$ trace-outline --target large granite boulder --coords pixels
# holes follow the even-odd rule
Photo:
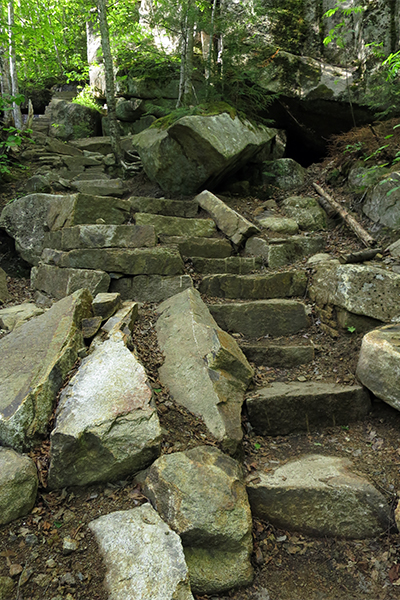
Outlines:
[[[148,503],[131,510],[114,512],[90,522],[89,527],[95,536],[106,565],[106,574],[105,583],[109,600],[193,600],[190,588],[188,572],[180,539],[159,516],[155,510]]]
[[[255,127],[248,122],[243,122],[238,117],[232,118],[227,112],[212,116],[188,116],[180,118],[166,130],[150,128],[133,137],[132,142],[142,161],[145,172],[151,180],[157,182],[164,191],[170,193],[188,195],[196,192],[202,187],[212,188],[229,174],[242,166],[275,138],[276,130],[264,127]]]
[[[372,189],[368,194],[365,202],[363,206],[363,211],[372,221],[396,230],[400,230],[400,172],[394,172],[386,176],[376,185]]]
[[[6,524],[19,517],[26,515],[32,508],[35,502],[38,485],[38,477],[36,467],[32,459],[22,455],[18,454],[12,449],[2,448],[0,445],[0,525]]]
[[[218,327],[200,296],[199,292],[193,289],[188,289],[162,303],[158,308],[159,316],[156,327],[160,348],[165,356],[165,361],[159,371],[161,381],[168,387],[175,402],[184,406],[194,414],[203,420],[209,430],[223,445],[231,453],[236,452],[242,439],[241,418],[241,409],[245,391],[251,379],[253,371],[234,339],[224,331]]]
[[[105,482],[119,479],[145,468],[160,454],[161,431],[149,381],[144,368],[125,345],[123,332],[118,331],[102,343],[96,344],[92,353],[83,360],[77,372],[62,393],[56,415],[56,423],[51,435],[49,482],[50,488],[61,488],[72,485],[86,485],[96,482]]]
[[[45,313],[28,321],[0,340],[0,371],[2,375],[0,382],[0,444],[7,445],[19,450],[32,447],[42,437],[47,433],[48,421],[53,410],[56,397],[66,377],[78,358],[78,352],[83,346],[81,327],[81,319],[91,316],[91,306],[92,298],[88,290],[80,290],[55,304]]]
[[[400,410],[400,391],[398,377],[400,366],[400,323],[394,323],[371,331],[364,336],[361,348],[356,372],[359,379],[374,395],[386,402],[398,410]]]
[[[344,458],[315,455],[310,455],[293,460],[278,468],[272,473],[255,472],[250,476],[247,488],[253,516],[269,522],[280,528],[314,536],[330,536],[351,539],[360,539],[378,536],[390,527],[390,511],[384,496],[365,479],[351,472],[351,462]]]
[[[214,447],[204,446],[187,451],[162,456],[149,468],[144,484],[144,491],[164,521],[181,536],[189,572],[192,590],[199,594],[212,594],[222,592],[234,587],[251,583],[253,572],[250,561],[250,554],[252,550],[252,520],[241,467],[237,462]]]
[[[100,131],[101,115],[97,110],[78,104],[63,100],[53,99],[51,103],[51,121],[49,131],[50,135],[62,140],[80,139],[98,135]]]

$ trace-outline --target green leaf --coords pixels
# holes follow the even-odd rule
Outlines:
[[[257,442],[255,443],[254,444],[254,448],[255,450],[259,450],[261,448],[261,444]]]

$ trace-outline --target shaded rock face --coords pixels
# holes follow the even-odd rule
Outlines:
[[[36,467],[32,459],[18,454],[14,450],[0,447],[0,525],[7,524],[13,520],[25,515],[31,510],[35,502],[38,485],[38,479]]]
[[[287,463],[270,474],[257,473],[257,478],[253,484],[250,480],[247,487],[253,516],[266,520],[281,528],[315,536],[335,536],[351,539],[361,539],[378,535],[390,526],[390,512],[384,496],[373,487],[367,480],[352,473],[350,469],[352,463],[342,458],[311,455]]]
[[[156,410],[152,398],[152,392],[144,368],[126,347],[121,333],[102,343],[83,361],[76,374],[62,393],[57,412],[56,423],[51,435],[51,458],[49,476],[49,487],[60,488],[72,485],[87,485],[94,482],[116,480],[145,468],[159,455],[161,432]]]
[[[78,350],[84,345],[81,330],[81,319],[90,316],[92,298],[88,290],[81,290],[58,302],[47,312],[25,323],[0,340],[0,370],[2,377],[0,384],[0,443],[19,450],[32,447],[47,432],[48,420],[52,412],[56,396],[68,373],[72,368],[78,357]]]
[[[325,212],[314,198],[294,196],[285,199],[283,203],[284,209],[287,215],[295,220],[301,230],[310,231],[316,231],[323,230],[327,225],[327,216]]]
[[[244,393],[253,373],[247,360],[232,337],[218,327],[196,289],[189,289],[163,302],[158,309],[160,315],[156,327],[160,347],[165,356],[165,360],[160,370],[161,381],[168,387],[175,402],[184,406],[194,414],[202,418],[210,432],[219,440],[230,453],[236,452],[242,439],[241,420],[241,409]]]
[[[398,380],[400,367],[400,324],[396,323],[379,328],[366,334],[363,339],[358,362],[356,374],[362,384],[366,386],[372,393],[398,410],[400,410],[400,392]]]
[[[372,221],[388,227],[395,230],[400,230],[400,172],[395,172],[387,176],[370,191],[363,206],[363,211]]]
[[[189,570],[191,587],[194,592],[201,594],[218,593],[240,585],[245,585],[251,582],[253,573],[249,558],[252,548],[251,530],[252,524],[250,509],[242,477],[242,470],[240,464],[217,449],[209,446],[202,446],[185,452],[162,456],[149,468],[144,484],[144,491],[161,516],[181,537]]]
[[[276,130],[261,127],[256,129],[247,122],[243,123],[236,116],[233,120],[226,112],[215,116],[188,116],[180,119],[165,131],[151,128],[133,137],[132,142],[141,158],[145,172],[151,180],[157,182],[165,192],[188,195],[197,191],[202,187],[213,188],[231,172],[237,170],[275,138]]]
[[[49,295],[56,299],[60,299],[77,291],[83,288],[88,289],[93,296],[98,293],[107,292],[110,282],[110,277],[106,272],[86,269],[59,268],[55,266],[42,264],[37,267],[33,267],[31,271],[31,284],[33,288]]]
[[[89,527],[94,534],[105,562],[107,571],[105,582],[110,600],[159,600],[193,600],[190,588],[188,573],[180,538],[175,534],[148,503],[131,510],[114,512],[90,522]]]
[[[6,302],[9,298],[9,294],[7,285],[6,274],[4,270],[0,268],[0,304]]]
[[[90,108],[63,100],[55,101],[53,99],[52,104],[51,119],[51,125],[49,131],[51,136],[64,140],[78,139],[90,137],[100,134],[100,123],[101,117],[99,112]]]

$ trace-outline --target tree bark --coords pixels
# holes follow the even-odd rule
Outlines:
[[[8,5],[8,31],[9,45],[10,67],[11,95],[14,97],[18,96],[19,92],[18,87],[18,83],[16,67],[16,56],[13,37],[14,19],[14,7],[13,0],[9,0]],[[14,124],[17,130],[22,130],[22,114],[19,106],[14,100],[13,105]]]
[[[122,151],[118,124],[116,114],[115,88],[114,81],[114,69],[110,46],[109,35],[106,7],[106,0],[97,0],[97,4],[103,56],[105,72],[107,110],[111,142],[111,146],[118,166],[122,164]]]
[[[193,93],[192,75],[193,73],[193,58],[194,36],[194,10],[190,1],[187,6],[186,13],[182,30],[181,64],[178,101],[176,105],[178,109],[181,105],[188,106],[192,103]]]

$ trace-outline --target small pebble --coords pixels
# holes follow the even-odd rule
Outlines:
[[[63,543],[63,555],[69,555],[76,551],[79,547],[79,543],[78,541],[71,538],[64,538]]]

